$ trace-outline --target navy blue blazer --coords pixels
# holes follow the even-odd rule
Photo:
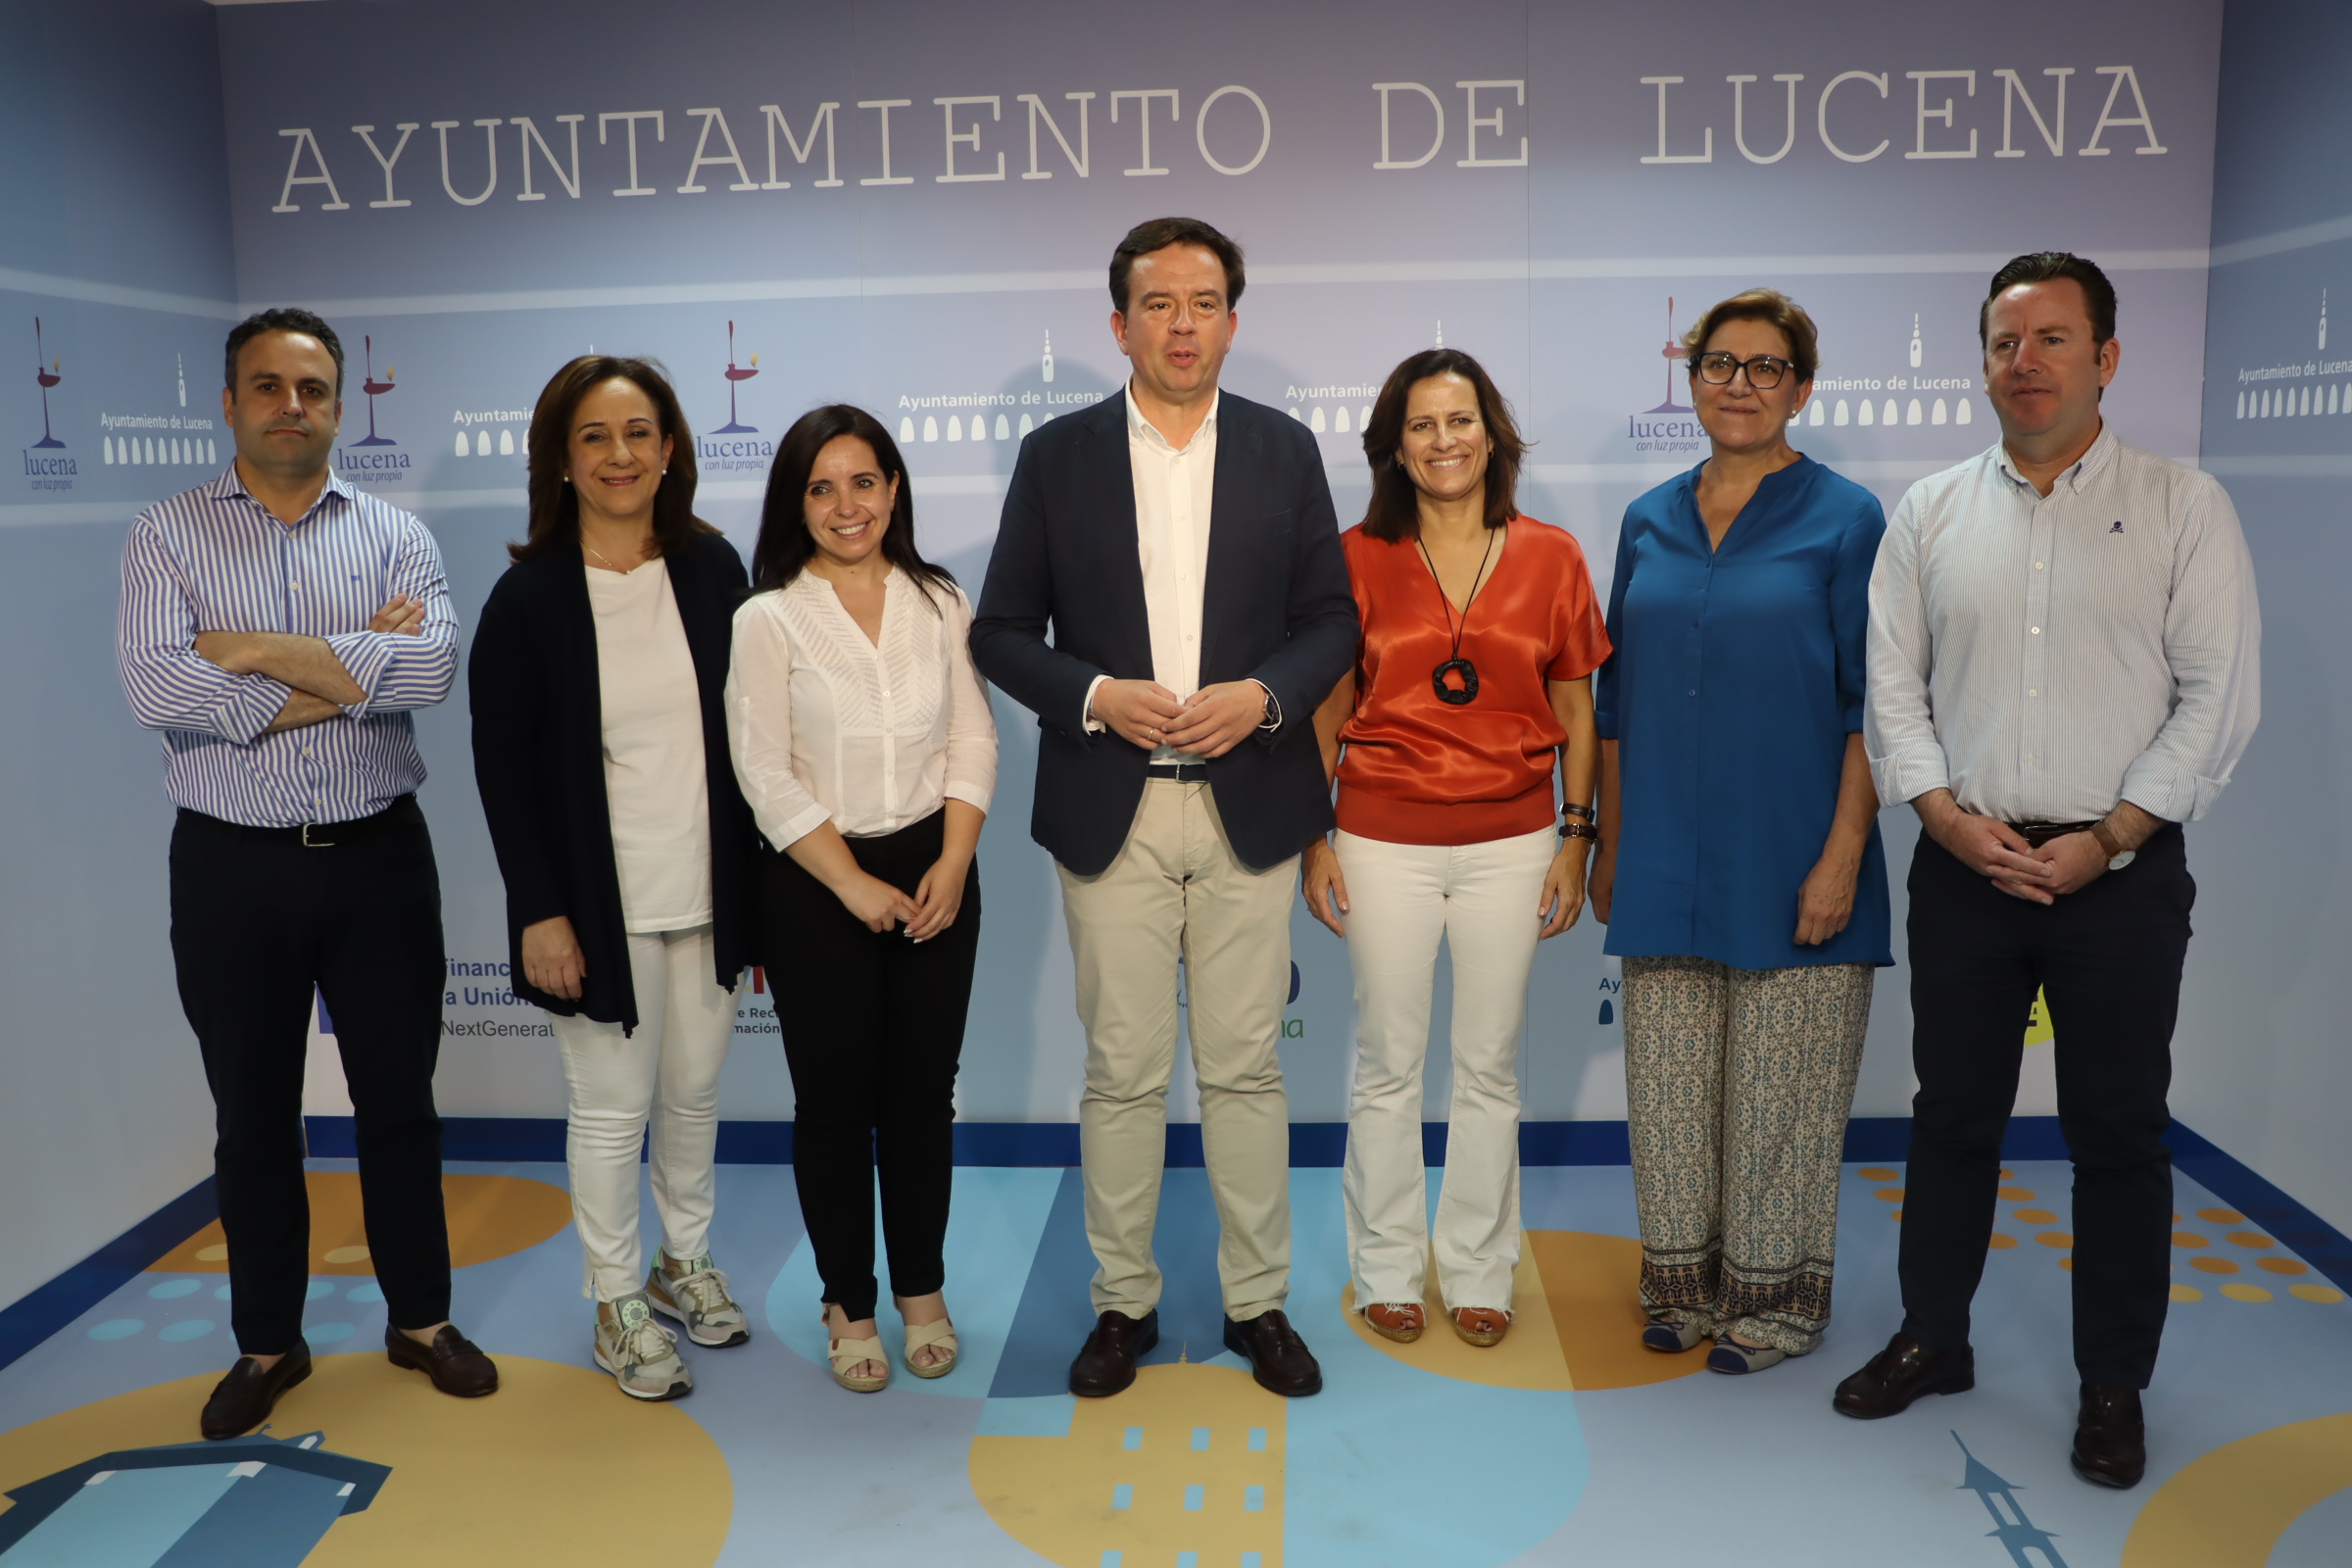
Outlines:
[[[1025,438],[1016,465],[969,639],[976,665],[989,680],[1040,715],[1032,837],[1074,874],[1092,875],[1106,869],[1126,841],[1147,778],[1149,754],[1112,732],[1089,733],[1082,722],[1086,694],[1095,678],[1151,679],[1153,669],[1136,516],[1124,391],[1087,409],[1054,418]],[[1305,427],[1278,411],[1225,392],[1220,402],[1200,670],[1201,685],[1255,678],[1276,697],[1284,720],[1207,763],[1219,816],[1240,859],[1255,868],[1278,864],[1332,828],[1333,811],[1311,715],[1353,663],[1359,625],[1320,453]]]

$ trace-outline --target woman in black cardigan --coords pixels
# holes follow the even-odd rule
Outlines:
[[[514,993],[550,1012],[570,1087],[567,1158],[588,1295],[598,1301],[594,1353],[625,1394],[646,1400],[680,1396],[692,1381],[657,1312],[676,1318],[697,1345],[722,1348],[749,1340],[747,1323],[709,1252],[717,1081],[733,1032],[736,983],[750,959],[752,818],[733,776],[722,700],[730,661],[731,617],[748,580],[735,547],[693,515],[693,443],[671,387],[647,361],[588,355],[564,367],[539,397],[528,438],[530,529],[483,610],[468,664],[476,778],[507,891]],[[649,1119],[653,1180],[664,1243],[639,1283],[638,1164]]]

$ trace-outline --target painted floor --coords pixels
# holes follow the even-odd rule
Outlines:
[[[2179,1178],[2174,1308],[2154,1390],[2149,1478],[2126,1494],[2082,1485],[2065,1463],[2073,1414],[2066,1167],[2026,1161],[2011,1169],[1976,1319],[1979,1388],[1868,1425],[1834,1415],[1828,1394],[1894,1328],[1900,1169],[1850,1165],[1844,1180],[1837,1319],[1820,1353],[1740,1380],[1636,1348],[1631,1177],[1622,1167],[1529,1168],[1516,1329],[1497,1349],[1470,1350],[1441,1329],[1409,1348],[1373,1339],[1350,1321],[1337,1170],[1296,1170],[1293,1318],[1323,1361],[1327,1392],[1302,1401],[1265,1396],[1218,1344],[1213,1216],[1200,1171],[1171,1171],[1159,1222],[1163,1340],[1133,1390],[1108,1401],[1075,1401],[1059,1389],[1089,1317],[1077,1174],[1056,1169],[958,1169],[948,1280],[963,1354],[953,1375],[861,1397],[836,1389],[823,1369],[816,1288],[787,1167],[722,1166],[714,1247],[757,1329],[741,1348],[688,1351],[699,1385],[690,1399],[652,1407],[624,1399],[595,1368],[560,1165],[453,1166],[449,1183],[459,1324],[500,1360],[506,1386],[487,1400],[451,1401],[382,1357],[383,1306],[367,1259],[348,1162],[313,1164],[315,1271],[305,1328],[318,1366],[257,1440],[196,1445],[196,1411],[232,1353],[218,1227],[203,1231],[0,1375],[0,1568],[388,1568],[612,1564],[1159,1568],[1446,1568],[1736,1561],[1747,1568],[1915,1565],[1960,1568],[2341,1568],[2352,1530],[2352,1322],[2338,1291],[2185,1178]]]

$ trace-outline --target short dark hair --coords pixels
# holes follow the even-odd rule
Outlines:
[[[1993,273],[1984,301],[1980,306],[1980,343],[1986,346],[1989,304],[2008,289],[2019,285],[2058,279],[2072,279],[2080,285],[2085,297],[2094,344],[2104,344],[2115,336],[2117,294],[2109,278],[2095,263],[2075,254],[2062,252],[2038,252],[2016,257]]]
[[[237,388],[238,360],[243,347],[255,337],[273,331],[297,332],[315,337],[327,349],[335,368],[335,394],[339,399],[342,387],[345,362],[344,350],[335,331],[321,317],[300,308],[275,308],[253,314],[233,327],[226,340],[224,360],[224,386],[234,395]]]
[[[1362,524],[1366,534],[1387,543],[1419,537],[1418,494],[1414,483],[1398,460],[1411,388],[1426,378],[1451,373],[1462,375],[1475,389],[1482,420],[1494,444],[1485,476],[1485,523],[1490,529],[1504,525],[1516,515],[1515,489],[1527,444],[1518,430],[1509,406],[1478,361],[1457,349],[1434,348],[1408,357],[1390,373],[1363,427],[1362,443],[1372,473],[1372,496]]]
[[[1818,368],[1818,329],[1807,312],[1788,296],[1776,290],[1761,287],[1745,290],[1714,305],[1681,340],[1691,371],[1696,373],[1696,362],[1714,333],[1729,321],[1743,319],[1760,321],[1781,331],[1789,344],[1789,362],[1800,383],[1812,381]]]
[[[511,559],[518,563],[578,539],[578,500],[575,487],[567,482],[570,424],[580,403],[592,389],[612,379],[626,379],[640,388],[654,405],[661,433],[672,440],[671,454],[654,500],[654,543],[663,557],[682,552],[694,535],[718,531],[693,514],[698,475],[692,435],[675,393],[658,364],[647,359],[588,354],[562,366],[540,393],[526,437],[528,520],[526,540],[509,547]]]
[[[819,406],[801,416],[784,434],[770,467],[751,568],[753,593],[782,588],[798,576],[816,552],[807,521],[806,497],[813,466],[825,445],[845,435],[868,444],[885,477],[898,480],[897,497],[879,548],[884,559],[907,574],[929,600],[933,589],[954,586],[953,574],[924,559],[914,543],[912,487],[900,450],[884,424],[869,413],[850,404]]]
[[[1221,262],[1226,283],[1226,305],[1229,310],[1237,306],[1246,282],[1243,251],[1239,244],[1203,220],[1189,218],[1173,217],[1151,220],[1132,228],[1116,247],[1109,266],[1108,283],[1115,310],[1124,313],[1128,309],[1130,276],[1135,259],[1174,245],[1196,245],[1210,250]]]

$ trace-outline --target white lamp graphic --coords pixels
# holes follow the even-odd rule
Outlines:
[[[1051,335],[1049,329],[1045,334],[1042,362],[1042,380],[1050,385],[1054,379],[1054,362],[1051,345]]]
[[[1921,368],[1923,361],[1923,346],[1920,327],[1920,317],[1915,313],[1913,333],[1909,344],[1909,366],[1913,368]]]

